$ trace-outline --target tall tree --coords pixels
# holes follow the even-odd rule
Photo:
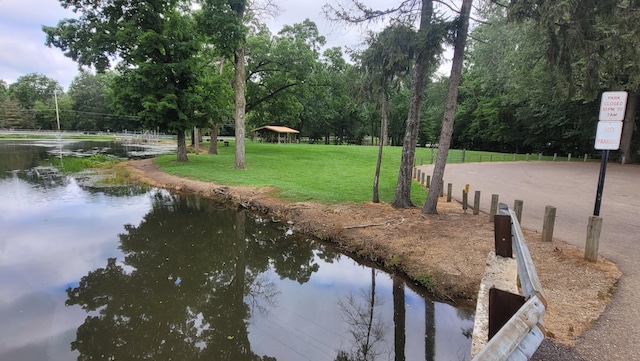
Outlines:
[[[379,97],[380,118],[381,118],[379,147],[373,186],[373,203],[379,203],[379,193],[378,189],[382,158],[383,148],[388,143],[388,114],[389,96],[393,83],[399,84],[399,77],[409,72],[415,48],[415,31],[410,27],[399,24],[384,29],[380,34],[371,36],[369,40],[369,48],[364,51],[360,57],[361,66],[366,78],[365,88]]]
[[[427,75],[433,71],[437,62],[437,57],[442,51],[441,43],[448,29],[448,23],[437,18],[432,0],[404,0],[395,7],[383,10],[374,10],[357,0],[350,0],[359,13],[353,14],[340,5],[336,8],[331,6],[325,6],[325,12],[331,17],[354,23],[366,22],[392,15],[395,21],[399,21],[411,25],[418,20],[419,24],[417,39],[416,60],[413,69],[413,75],[411,85],[411,91],[400,167],[396,189],[392,206],[396,208],[407,208],[413,206],[410,193],[418,132],[420,121],[420,113],[423,97],[424,86]]]
[[[178,140],[177,161],[187,161],[185,131],[204,123],[202,115],[202,97],[198,92],[199,78],[202,68],[202,58],[198,56],[202,48],[203,38],[195,25],[191,12],[191,2],[186,0],[173,0],[169,1],[155,0],[138,1],[130,0],[107,0],[99,2],[88,2],[81,0],[61,0],[61,5],[81,15],[78,19],[64,19],[55,27],[42,27],[47,36],[46,44],[64,50],[66,55],[76,61],[81,66],[94,66],[100,73],[109,67],[112,59],[119,58],[118,69],[121,75],[117,81],[117,99],[134,108],[146,127],[176,132]]]
[[[567,6],[566,2],[524,0],[526,1],[510,1],[509,6],[510,16],[518,20],[533,19],[544,30],[547,37],[548,48],[546,53],[549,63],[561,70],[565,77],[566,92],[569,98],[573,97],[589,101],[595,99],[602,90],[627,90],[629,94],[627,111],[625,115],[621,145],[622,156],[632,163],[637,156],[637,149],[632,141],[634,129],[637,125],[637,104],[640,99],[640,35],[636,25],[640,19],[640,5],[639,1],[591,0],[581,1],[579,6]]]
[[[458,92],[461,76],[469,24],[469,18],[472,4],[472,0],[463,0],[462,3],[454,45],[454,53],[445,110],[439,142],[438,153],[432,177],[431,186],[428,193],[427,199],[423,208],[423,213],[432,214],[437,214],[437,202],[443,186],[443,179],[445,167],[452,136],[457,104]]]

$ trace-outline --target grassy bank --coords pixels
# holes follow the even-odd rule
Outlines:
[[[371,201],[377,154],[377,147],[369,146],[347,146],[325,145],[246,143],[246,158],[248,170],[234,170],[235,152],[232,142],[230,147],[220,147],[218,155],[202,154],[198,155],[190,154],[188,163],[176,163],[174,155],[161,156],[156,160],[163,170],[174,175],[229,185],[243,185],[261,187],[270,186],[280,190],[279,196],[296,201],[312,200],[327,203],[352,202],[360,203]],[[382,202],[391,202],[395,191],[401,154],[401,147],[388,147],[384,149],[379,191]],[[414,181],[412,189],[412,200],[417,205],[422,205],[426,198],[426,190]]]
[[[219,155],[190,154],[188,163],[175,163],[175,155],[162,156],[156,160],[165,172],[179,176],[228,185],[243,185],[260,187],[269,186],[279,189],[281,197],[297,201],[313,200],[326,203],[353,202],[359,203],[371,201],[374,174],[378,148],[374,146],[349,146],[297,144],[274,144],[246,142],[246,152],[247,170],[238,170],[233,168],[235,157],[234,141],[230,141],[230,146],[219,146]],[[391,202],[395,191],[402,147],[385,147],[383,154],[383,158],[379,189],[382,202]],[[447,163],[472,162],[496,162],[531,161],[538,160],[538,155],[511,154],[477,151],[449,150]],[[429,164],[436,161],[437,149],[417,148],[415,155],[415,165]],[[426,190],[414,181],[412,188],[412,199],[415,205],[422,205],[426,198]],[[540,160],[549,161],[553,160],[553,156],[542,156]],[[204,143],[202,148],[207,150],[208,144]]]

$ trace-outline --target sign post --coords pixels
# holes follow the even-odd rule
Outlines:
[[[603,190],[607,164],[610,150],[618,150],[619,148],[622,130],[622,122],[624,119],[628,94],[626,91],[611,91],[602,93],[601,105],[594,148],[597,150],[603,150],[601,167],[599,177],[593,216],[599,216]]]

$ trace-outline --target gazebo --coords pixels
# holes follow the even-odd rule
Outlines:
[[[300,132],[297,130],[282,126],[276,126],[268,125],[266,126],[260,127],[253,130],[254,134],[254,139],[255,141],[259,135],[264,142],[278,143],[292,143],[292,134],[296,134]]]

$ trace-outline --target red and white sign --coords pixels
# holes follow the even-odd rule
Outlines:
[[[599,120],[604,121],[620,121],[624,120],[625,113],[628,94],[626,91],[609,91],[602,94],[601,104],[599,116]]]
[[[623,122],[621,121],[600,121],[598,123],[596,136],[594,145],[596,150],[618,150],[619,148],[621,137]]]

